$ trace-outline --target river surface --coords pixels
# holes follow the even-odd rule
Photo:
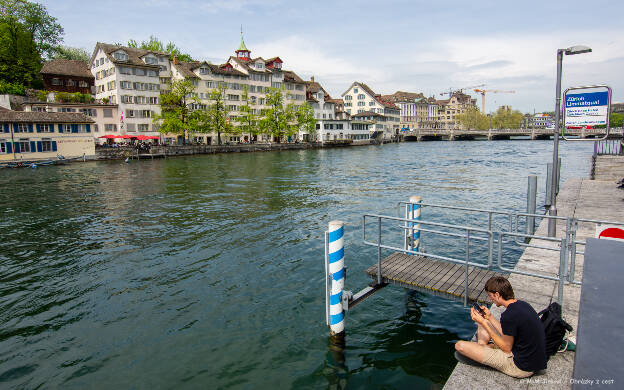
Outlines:
[[[538,205],[544,202],[545,163],[551,161],[552,141],[469,141],[408,143],[319,150],[192,156],[150,161],[77,163],[65,166],[0,171],[0,389],[66,388],[177,388],[381,388],[390,389],[441,388],[454,368],[453,342],[470,337],[476,329],[462,303],[389,286],[346,315],[346,348],[330,346],[325,318],[325,298],[323,233],[331,219],[346,221],[345,248],[348,269],[347,289],[358,291],[370,281],[362,271],[376,262],[376,248],[362,244],[362,215],[369,212],[397,216],[397,203],[419,194],[425,201],[519,211],[526,207],[527,174],[538,174]],[[561,143],[562,178],[588,176],[591,143]],[[439,250],[461,257],[461,246],[423,234],[423,245],[430,253]],[[422,218],[468,225],[476,220],[460,213],[444,213],[425,208]],[[508,249],[505,261],[516,261],[522,250]]]

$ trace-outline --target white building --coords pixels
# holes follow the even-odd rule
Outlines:
[[[375,121],[373,128],[371,130],[371,138],[377,138],[390,139],[399,134],[400,128],[400,109],[394,104],[383,99],[380,94],[375,94],[365,83],[355,82],[341,95],[344,101],[345,111],[350,115],[353,121],[355,115],[366,113],[374,113]],[[366,116],[371,118],[371,115]]]
[[[119,115],[116,129],[104,130],[107,134],[116,132],[120,134],[158,136],[158,125],[152,122],[153,115],[160,114],[159,98],[161,90],[170,76],[170,63],[168,54],[164,53],[114,45],[98,42],[95,48],[89,64],[95,77],[96,99],[106,103],[117,104]]]

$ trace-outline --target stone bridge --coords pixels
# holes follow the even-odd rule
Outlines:
[[[411,131],[402,133],[403,139],[406,141],[447,140],[451,141],[456,140],[469,140],[480,139],[495,140],[504,139],[508,140],[512,137],[530,137],[531,140],[542,139],[550,139],[555,134],[553,129],[521,129],[501,129],[479,130],[449,129],[415,129]],[[579,135],[583,138],[601,138],[604,134],[605,129],[580,129],[576,130],[566,130],[566,135]],[[622,137],[622,129],[610,129],[610,137]]]

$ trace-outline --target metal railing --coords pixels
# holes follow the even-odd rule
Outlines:
[[[624,155],[624,141],[620,139],[608,139],[604,140],[595,142],[595,148],[594,153],[596,156],[607,155]]]

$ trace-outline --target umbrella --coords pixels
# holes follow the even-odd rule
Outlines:
[[[127,134],[126,135],[122,135],[118,136],[118,138],[129,139],[136,138],[138,137],[131,135],[127,135]]]
[[[142,141],[150,139],[152,139],[148,136],[143,135],[139,135],[135,138],[138,138],[136,139]]]
[[[110,139],[118,137],[117,135],[103,135],[105,136],[101,136],[98,138],[103,138]]]

